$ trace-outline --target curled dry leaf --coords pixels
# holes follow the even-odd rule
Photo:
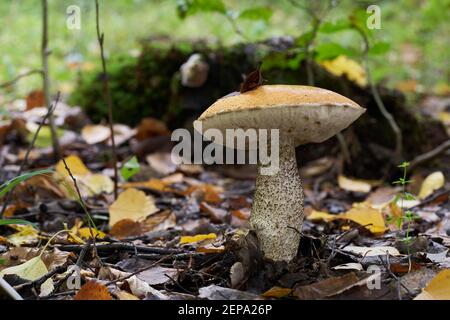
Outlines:
[[[81,135],[84,140],[90,145],[95,144],[106,141],[110,136],[110,130],[107,126],[101,125],[86,125],[81,131]]]
[[[113,299],[107,288],[103,285],[98,282],[94,281],[89,281],[81,287],[79,291],[77,293],[74,298],[74,300],[113,300]]]
[[[159,209],[155,206],[155,202],[153,197],[147,195],[142,191],[133,188],[129,188],[120,194],[118,198],[109,208],[110,219],[109,224],[111,228],[114,224],[121,220],[125,219],[129,219],[136,222],[145,219],[149,215],[158,211]]]
[[[359,279],[353,271],[342,276],[329,278],[309,285],[303,286],[297,286],[294,290],[294,294],[298,299],[305,300],[320,299],[336,295],[345,291],[353,287],[359,283]]]
[[[423,199],[427,197],[433,193],[436,190],[444,186],[445,182],[445,178],[442,172],[438,171],[427,176],[423,182],[420,189],[418,196],[419,199]]]
[[[282,298],[290,296],[293,291],[293,289],[275,286],[273,287],[262,294],[263,297],[268,298]]]
[[[366,181],[362,180],[352,179],[346,177],[342,175],[338,175],[338,183],[339,187],[343,189],[349,191],[356,192],[369,193],[372,188],[371,184],[370,184]]]

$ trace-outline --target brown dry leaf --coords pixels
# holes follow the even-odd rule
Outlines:
[[[74,298],[74,300],[113,300],[113,299],[107,288],[103,285],[95,281],[89,281],[81,287],[79,291],[77,293]]]
[[[444,269],[437,274],[428,284],[419,295],[414,298],[414,300],[450,300],[450,269]]]
[[[427,176],[423,182],[420,189],[418,196],[419,199],[423,199],[427,197],[433,193],[436,190],[444,186],[445,182],[445,178],[442,172],[441,171],[437,171]]]
[[[197,252],[204,253],[221,253],[225,251],[225,246],[222,245],[218,246],[217,246],[213,244],[206,244],[206,245],[198,247],[196,250]]]
[[[354,204],[354,207],[345,213],[338,216],[339,218],[346,219],[350,220],[359,224],[363,226],[368,229],[371,233],[376,234],[381,234],[386,231],[386,227],[383,215],[381,210],[372,208],[369,203],[363,202],[362,203]]]
[[[183,175],[181,174],[176,174],[160,179],[152,178],[147,181],[139,182],[130,182],[126,183],[121,186],[123,188],[144,188],[153,190],[161,192],[175,192],[177,191],[170,187],[171,184],[182,181]],[[181,176],[181,181],[179,180]]]
[[[345,190],[354,192],[358,192],[367,193],[371,191],[372,185],[366,181],[365,180],[353,179],[348,178],[342,175],[338,175],[338,183],[339,187]]]
[[[293,289],[275,286],[273,287],[262,294],[263,297],[270,298],[281,298],[289,296],[292,293]]]
[[[398,192],[395,188],[389,187],[380,187],[375,191],[369,195],[369,196],[366,200],[366,202],[370,203],[373,208],[383,208],[392,202],[392,201],[395,197],[395,196]]]
[[[201,202],[200,205],[200,210],[208,216],[212,222],[217,223],[223,223],[228,215],[228,211],[220,208],[214,207],[210,205],[205,202]]]
[[[117,221],[112,227],[110,231],[111,235],[118,238],[119,239],[136,236],[143,234],[143,231],[140,223],[132,220],[130,219],[124,219]]]
[[[293,293],[298,299],[305,300],[320,299],[336,295],[345,291],[358,284],[359,280],[354,272],[350,272],[342,276],[329,278],[309,285],[303,286],[296,286]]]
[[[141,226],[143,231],[145,232],[165,230],[172,227],[176,226],[176,217],[174,213],[169,210],[163,210],[165,211],[158,212],[151,215],[141,222]]]
[[[101,125],[86,125],[81,131],[81,135],[82,137],[86,142],[87,143],[91,145],[106,141],[110,136],[110,130],[107,126]]]
[[[166,126],[165,123],[159,120],[154,118],[149,117],[141,120],[141,121],[137,128],[136,139],[140,141],[141,141],[150,137],[159,136],[163,136],[170,135],[170,132]]]
[[[45,98],[45,96],[42,90],[37,90],[30,92],[26,98],[26,110],[28,110],[32,109],[36,107],[42,107],[46,105]]]
[[[231,211],[231,215],[236,217],[242,220],[249,220],[249,219],[251,215],[251,209],[249,208],[242,208],[240,209],[239,209]]]
[[[129,188],[120,194],[118,198],[109,208],[110,219],[109,224],[111,228],[115,223],[121,220],[126,219],[130,219],[133,221],[139,221],[144,219],[151,214],[160,210],[155,206],[155,201],[153,197],[145,194],[144,192],[133,188]]]
[[[118,298],[116,299],[123,300],[140,300],[139,298],[132,294],[127,292],[127,291],[120,290],[114,293],[114,295]]]
[[[202,184],[198,184],[190,186],[187,190],[183,191],[182,194],[186,196],[193,196],[193,195],[198,193],[203,196],[203,200],[209,203],[221,203],[223,199],[221,195],[224,191],[225,190],[221,187],[209,184],[205,184],[201,183]]]

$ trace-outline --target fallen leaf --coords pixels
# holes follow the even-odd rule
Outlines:
[[[450,300],[450,269],[444,269],[437,274],[428,284],[419,295],[414,298],[414,300]]]
[[[326,212],[316,211],[317,210],[312,210],[310,214],[306,217],[308,220],[315,221],[322,220],[328,222],[338,218],[339,217],[338,215],[330,214]]]
[[[401,254],[396,248],[388,246],[368,247],[358,246],[354,246],[350,245],[343,248],[342,251],[349,252],[366,257],[376,256],[383,255],[400,256]]]
[[[418,196],[419,199],[423,199],[430,195],[436,190],[444,186],[445,182],[445,178],[442,172],[441,171],[437,171],[427,176],[424,180],[421,186]]]
[[[90,171],[79,157],[74,155],[70,155],[64,159],[66,163],[72,174],[72,175],[80,177],[83,176],[87,175],[91,173]],[[68,172],[65,167],[64,163],[61,159],[56,165],[55,169],[57,173],[63,177],[70,177],[69,173]]]
[[[79,291],[77,293],[74,298],[74,300],[113,300],[113,299],[107,288],[103,285],[98,282],[94,281],[89,281],[81,287]]]
[[[263,297],[270,298],[281,298],[285,297],[290,296],[293,291],[293,289],[275,286],[273,287],[262,294]]]
[[[193,236],[182,236],[179,243],[182,244],[187,244],[200,242],[206,240],[213,240],[217,238],[217,235],[213,233],[209,233],[211,234],[201,234]]]
[[[305,300],[320,299],[336,295],[345,291],[349,289],[358,284],[359,279],[354,272],[350,272],[342,276],[329,278],[309,285],[303,286],[296,286],[293,293],[298,299]]]
[[[347,264],[343,264],[332,267],[333,270],[354,270],[361,271],[363,270],[363,266],[359,263],[345,263]]]
[[[384,218],[381,210],[375,209],[371,207],[368,203],[363,203],[355,204],[352,209],[343,214],[339,215],[339,218],[347,219],[357,223],[366,228],[373,234],[381,234],[385,232],[386,228]]]
[[[172,162],[171,154],[167,152],[165,153],[157,153],[159,152],[148,155],[146,158],[146,160],[152,169],[158,173],[160,175],[165,176],[170,174],[176,171],[177,167],[177,165]]]
[[[338,183],[339,187],[345,190],[355,192],[359,192],[366,193],[370,192],[370,191],[372,187],[367,181],[348,178],[342,175],[338,175]]]
[[[154,198],[146,194],[142,191],[133,188],[129,188],[120,194],[118,198],[109,208],[110,219],[109,222],[110,227],[114,226],[115,223],[121,220],[126,219],[130,219],[133,221],[137,221],[142,220],[152,213],[159,211],[159,209],[155,206],[155,202]]]
[[[31,92],[30,92],[26,98],[26,110],[28,110],[32,109],[36,107],[41,107],[46,105],[45,98],[44,94],[42,90],[35,90]]]
[[[167,127],[165,123],[157,119],[148,117],[141,120],[141,121],[137,128],[136,139],[140,141],[141,141],[150,137],[170,135],[170,132]]]
[[[42,260],[40,255],[33,258],[22,264],[11,267],[4,269],[0,272],[0,277],[3,277],[4,275],[13,274],[18,276],[21,278],[32,281],[36,280],[44,276],[49,272],[46,266]],[[40,292],[39,296],[44,296],[48,295],[54,290],[53,281],[50,277],[42,284],[40,288]]]
[[[142,234],[143,232],[142,228],[140,223],[132,220],[130,219],[123,219],[118,221],[111,227],[110,234],[115,237],[119,239],[123,239],[129,237],[138,236]]]
[[[252,293],[237,290],[223,287],[215,285],[210,285],[210,286],[199,288],[199,297],[210,300],[255,300],[258,296]]]
[[[149,269],[143,271],[137,274],[137,277],[150,285],[158,285],[166,283],[173,280],[177,280],[179,272],[177,269],[158,266],[156,266]]]
[[[132,138],[136,133],[137,131],[133,129],[126,125],[120,124],[115,124],[113,125],[114,137],[116,146],[118,146],[126,142]],[[110,147],[112,144],[111,139],[110,137],[107,142],[107,143]]]
[[[9,243],[10,243],[16,246],[21,246],[25,244],[29,244],[34,243],[39,237],[38,229],[37,231],[32,225],[9,225],[9,227],[13,228],[18,231],[18,232],[11,235],[7,237]]]
[[[213,223],[223,223],[228,215],[228,211],[220,208],[214,207],[210,205],[205,202],[201,202],[200,205],[201,212],[202,212],[208,216]]]
[[[209,244],[205,244],[207,245],[197,247],[196,252],[205,253],[223,253],[225,250],[225,246],[222,245],[218,246],[211,243]]]
[[[111,178],[103,174],[92,174],[82,179],[82,182],[86,185],[90,192],[90,195],[94,195],[104,193],[112,193],[114,190],[114,183]]]
[[[139,298],[132,294],[122,290],[120,290],[114,293],[114,295],[120,300],[140,300]]]
[[[101,125],[86,125],[81,131],[81,135],[82,137],[86,142],[87,143],[91,145],[106,141],[110,136],[110,130],[107,126]]]

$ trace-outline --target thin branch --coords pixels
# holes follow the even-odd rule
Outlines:
[[[98,0],[95,1],[96,9],[96,28],[98,41],[99,45],[102,64],[103,73],[104,91],[104,95],[107,102],[108,108],[108,121],[110,130],[112,146],[112,158],[114,169],[114,198],[117,199],[118,193],[118,175],[117,160],[117,156],[113,124],[113,111],[112,101],[109,84],[106,62],[104,54],[104,33],[100,33],[100,28],[99,5]]]
[[[433,149],[427,152],[416,157],[411,161],[410,162],[410,169],[412,169],[419,165],[420,165],[437,157],[442,154],[448,149],[450,149],[450,139],[444,142]]]
[[[392,164],[398,163],[401,159],[403,152],[403,141],[402,132],[400,128],[395,120],[393,116],[386,108],[383,102],[372,78],[370,69],[369,64],[369,50],[370,46],[368,38],[365,32],[361,28],[356,25],[354,25],[355,30],[359,33],[363,40],[364,45],[363,54],[363,58],[366,72],[367,80],[373,96],[378,107],[380,111],[383,116],[388,122],[391,128],[395,135],[396,139],[395,156],[392,160]]]
[[[48,57],[50,53],[48,46],[48,5],[47,0],[42,0],[42,17],[43,21],[42,26],[42,39],[41,50],[42,66],[43,84],[43,88],[47,109],[51,108],[49,69],[48,64]],[[59,158],[61,153],[59,144],[57,134],[56,128],[54,122],[53,116],[50,112],[49,123],[53,148],[53,152],[55,159]]]
[[[44,125],[46,121],[50,118],[56,108],[60,98],[60,92],[58,92],[56,98],[54,102],[47,111],[46,115],[42,119],[38,126],[28,147],[23,160],[22,161],[16,176],[17,177],[21,175],[27,165],[29,156],[34,146],[38,136],[41,129]],[[11,199],[12,194],[15,188],[12,188],[7,194],[1,210],[0,216],[3,217],[4,212],[8,204]]]
[[[15,84],[20,80],[23,78],[33,75],[37,73],[43,75],[43,70],[39,69],[33,69],[18,75],[14,78],[13,79],[8,81],[1,84],[0,83],[0,87],[1,89],[6,88]]]

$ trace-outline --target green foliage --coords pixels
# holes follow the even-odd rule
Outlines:
[[[316,54],[315,57],[317,61],[327,60],[332,59],[340,55],[345,55],[351,57],[356,55],[355,51],[349,48],[344,47],[341,45],[337,43],[325,43],[318,45],[315,49]]]
[[[180,18],[185,18],[188,16],[202,12],[215,12],[225,14],[226,10],[225,6],[222,0],[177,0],[177,12]]]
[[[0,226],[5,225],[17,224],[22,225],[36,225],[28,221],[21,219],[0,219]]]
[[[268,22],[272,16],[273,12],[271,8],[265,7],[255,7],[247,9],[246,9],[238,13],[238,18],[242,19],[257,20],[262,20],[266,22]]]
[[[121,175],[124,180],[127,181],[133,176],[139,172],[140,170],[140,165],[138,161],[136,156],[134,156],[124,164],[121,169]]]
[[[8,181],[4,183],[0,186],[0,198],[2,197],[11,190],[19,184],[24,181],[31,178],[31,177],[42,174],[47,174],[55,172],[53,171],[48,169],[44,169],[42,170],[38,170],[31,172],[25,173]]]

